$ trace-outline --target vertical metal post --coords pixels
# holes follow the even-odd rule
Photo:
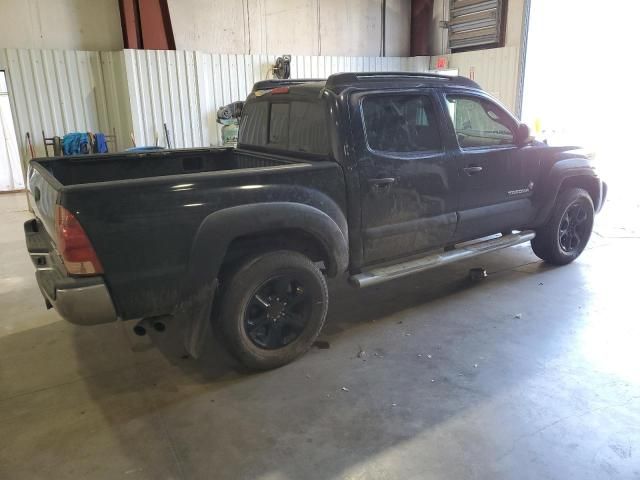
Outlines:
[[[516,96],[515,113],[518,119],[522,120],[522,114],[526,63],[526,59],[528,44],[528,36],[531,0],[525,0],[523,11],[523,20],[518,69],[518,82],[516,90]]]
[[[175,44],[169,12],[167,0],[119,0],[120,13],[124,47],[131,49],[142,49],[175,50]]]
[[[429,50],[429,46],[430,27],[433,20],[433,8],[434,0],[411,0],[411,29],[410,52],[410,56],[425,56],[430,54]]]

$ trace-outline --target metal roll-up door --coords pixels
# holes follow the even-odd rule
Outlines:
[[[453,51],[482,47],[487,48],[503,46],[504,42],[504,27],[503,18],[508,0],[450,0],[450,19],[448,23],[449,33],[449,48]]]

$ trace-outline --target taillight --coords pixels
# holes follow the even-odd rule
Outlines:
[[[84,230],[74,215],[62,206],[57,205],[55,215],[55,225],[57,237],[57,246],[68,272],[73,275],[94,275],[103,273],[103,269],[101,264],[91,243]]]
[[[271,90],[271,94],[284,94],[289,93],[289,87],[284,86],[282,87],[278,87],[274,88]]]

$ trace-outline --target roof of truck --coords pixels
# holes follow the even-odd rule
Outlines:
[[[465,77],[453,76],[431,73],[395,72],[360,72],[358,73],[341,73],[332,75],[325,79],[290,79],[282,80],[278,79],[264,80],[255,83],[252,93],[282,87],[289,87],[292,93],[318,93],[321,89],[326,89],[338,94],[350,87],[369,87],[386,88],[403,87],[407,88],[423,86],[427,87],[440,86],[459,86],[476,89],[482,89],[477,83]]]

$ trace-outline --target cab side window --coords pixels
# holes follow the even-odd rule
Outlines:
[[[430,97],[423,95],[399,95],[369,95],[362,102],[362,112],[367,142],[372,150],[397,153],[410,152],[441,151],[442,147],[440,133],[433,103]]]
[[[487,147],[505,145],[515,145],[514,127],[512,119],[500,108],[488,101],[481,99],[464,96],[447,95],[447,106],[455,131],[458,142],[461,148]]]

